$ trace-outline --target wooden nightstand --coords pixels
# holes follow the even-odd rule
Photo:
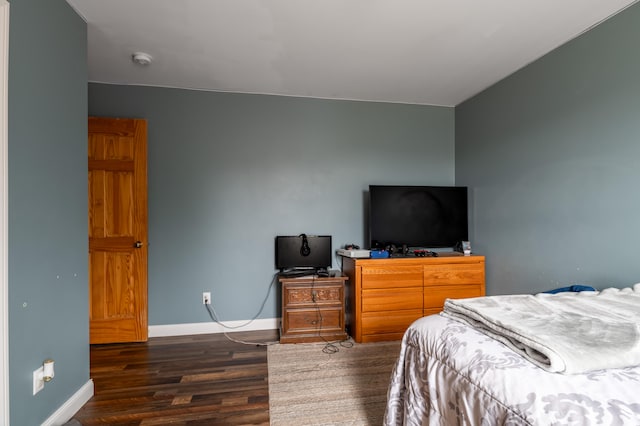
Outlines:
[[[345,314],[344,293],[345,283],[348,278],[338,273],[334,276],[325,277],[309,276],[293,278],[280,277],[279,281],[282,286],[282,318],[280,332],[280,343],[296,343],[343,340],[349,337],[345,331]]]

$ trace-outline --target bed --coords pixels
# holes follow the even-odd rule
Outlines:
[[[526,298],[528,307],[509,308],[514,298],[497,296],[458,301],[462,309],[452,309],[448,300],[443,313],[419,319],[409,327],[403,338],[400,354],[389,385],[384,425],[640,425],[640,330],[640,285],[629,289],[613,289],[585,294],[538,295]],[[526,330],[527,319],[521,317],[528,308],[534,312],[533,330]],[[547,346],[543,336],[560,330],[561,342],[553,342]],[[579,343],[574,351],[563,351],[573,339],[584,339],[585,334],[589,343]],[[594,313],[599,319],[584,321],[578,307],[585,303],[588,316]],[[498,314],[497,320],[485,311],[474,308],[490,304]],[[613,304],[614,308],[593,308],[604,299]],[[470,319],[455,315],[466,309],[474,312]],[[548,303],[563,307],[564,311],[551,313]],[[507,327],[495,336],[492,329]],[[524,344],[514,338],[524,336]],[[561,324],[569,329],[549,325]],[[514,320],[513,327],[509,328],[509,320]],[[497,297],[500,303],[492,305]]]

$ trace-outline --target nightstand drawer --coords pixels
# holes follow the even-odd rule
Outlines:
[[[294,307],[299,305],[320,304],[340,304],[343,299],[343,285],[325,286],[317,285],[312,287],[306,286],[297,287],[293,286],[287,286],[284,290],[283,298],[284,302],[287,307]]]
[[[342,331],[344,326],[344,316],[342,308],[330,308],[326,307],[321,310],[315,309],[289,309],[284,315],[283,321],[288,335],[299,333],[305,334],[315,332],[329,332]]]

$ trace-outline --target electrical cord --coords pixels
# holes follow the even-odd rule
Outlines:
[[[312,280],[311,292],[312,300],[316,309],[319,320],[318,323],[318,335],[325,343],[322,352],[327,354],[331,354],[339,352],[339,348],[337,344],[345,348],[349,348],[353,347],[353,343],[349,338],[339,341],[330,341],[325,338],[322,334],[322,330],[323,320],[322,312],[318,303],[317,296],[315,289],[315,285],[316,281],[315,276]]]
[[[276,272],[272,279],[265,297],[258,312],[249,320],[243,324],[232,326],[226,325],[219,319],[216,311],[212,304],[205,305],[208,313],[212,320],[220,325],[224,328],[232,330],[245,327],[256,320],[262,312],[265,306],[278,275]],[[278,341],[268,342],[249,342],[235,339],[228,335],[226,331],[223,331],[224,336],[228,339],[234,342],[243,344],[261,346],[267,346],[279,343]]]
[[[340,266],[339,267],[340,271],[343,271],[343,267],[342,269],[343,263],[343,257],[336,252],[335,255],[336,264]]]
[[[338,341],[329,341],[321,334],[323,321],[322,313],[318,303],[315,288],[316,278],[312,278],[311,296],[318,315],[318,335],[325,343],[321,352],[331,354],[339,352],[339,346],[345,348],[349,348],[353,347],[353,342],[348,336],[346,339]],[[213,304],[209,304],[205,305],[210,318],[224,328],[232,330],[245,327],[257,319],[262,312],[265,306],[274,285],[277,281],[278,273],[275,273],[272,279],[265,297],[261,304],[259,311],[249,320],[243,324],[232,326],[224,324],[219,318]],[[250,342],[234,338],[228,335],[227,331],[223,331],[223,335],[229,340],[240,344],[260,346],[268,346],[280,343],[279,341],[263,342]]]

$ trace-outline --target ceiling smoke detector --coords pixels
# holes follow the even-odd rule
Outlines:
[[[132,61],[137,64],[139,65],[146,66],[150,64],[152,60],[152,56],[148,54],[143,52],[137,52],[132,55]]]

